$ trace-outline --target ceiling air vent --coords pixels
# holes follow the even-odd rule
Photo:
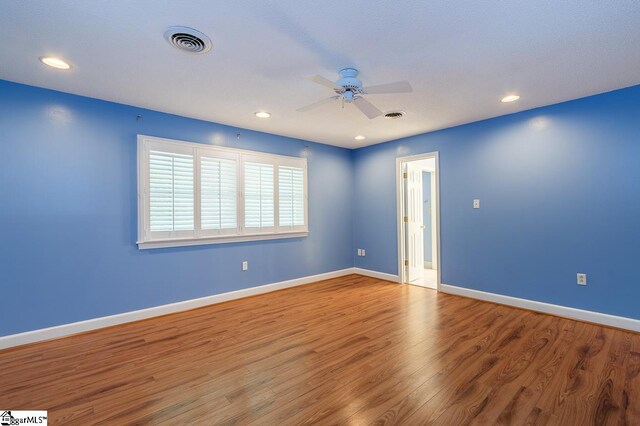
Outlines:
[[[388,119],[398,119],[404,117],[406,113],[402,111],[395,111],[391,112],[385,113],[384,117]]]
[[[175,26],[168,28],[164,35],[166,40],[173,46],[182,51],[194,54],[200,54],[208,52],[212,46],[210,39],[204,34],[194,29],[186,27]]]

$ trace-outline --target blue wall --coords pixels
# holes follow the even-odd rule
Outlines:
[[[180,301],[349,267],[353,266],[351,221],[344,219],[352,217],[352,154],[349,150],[225,126],[42,89],[0,81],[0,288],[3,302],[0,311],[0,336]],[[306,238],[140,251],[135,246],[137,233],[136,134],[144,134],[204,143],[211,143],[308,158],[310,235]],[[249,260],[250,271],[241,272],[242,260]]]
[[[423,180],[422,184],[423,188],[423,215],[424,233],[423,242],[424,247],[423,252],[425,261],[430,262],[432,261],[432,237],[431,214],[431,172],[422,172]]]
[[[441,193],[441,255],[443,283],[485,291],[640,319],[640,122],[640,85],[630,88],[360,149],[354,151],[355,195],[354,247],[366,248],[367,256],[355,258],[356,267],[397,274],[395,157],[440,151]],[[588,284],[585,288],[576,284],[577,272],[588,273]],[[472,209],[473,198],[481,198],[481,209]]]
[[[486,291],[640,319],[640,268],[635,267],[640,250],[640,86],[369,147],[353,151],[0,81],[0,284],[4,307],[0,311],[0,336],[154,306],[355,266],[382,272],[397,274],[395,157],[435,151],[440,151],[442,278],[444,283]],[[145,134],[309,158],[310,234],[308,238],[140,251],[136,247],[136,134]],[[576,272],[588,273],[587,287],[576,285]],[[356,246],[367,249],[367,257],[354,257]],[[239,263],[248,259],[251,270],[242,273]],[[472,209],[472,198],[481,198],[481,210]]]

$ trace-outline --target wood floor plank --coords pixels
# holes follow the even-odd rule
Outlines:
[[[403,383],[408,386],[402,391],[397,393],[383,403],[376,406],[366,406],[349,419],[350,423],[360,424],[398,422],[406,421],[418,409],[442,390],[448,380],[452,384],[456,377],[471,369],[467,370],[467,366],[490,349],[492,341],[497,341],[499,345],[512,341],[513,330],[514,326],[512,322],[520,313],[499,309],[487,316],[488,322],[480,323],[478,328],[469,327],[464,334],[458,336],[454,334],[446,336],[451,338],[449,343],[443,341],[439,342],[431,352],[426,352],[414,359],[416,363],[421,363],[425,367],[408,377],[403,377]]]
[[[373,424],[562,424],[640,424],[640,335],[633,333],[444,294],[418,287],[399,285],[368,277],[353,275],[58,339],[0,351],[0,407],[14,409],[47,409],[51,425],[134,424],[255,424],[259,425],[340,424],[358,425]]]
[[[555,341],[555,334],[550,327],[555,318],[547,317],[540,320],[533,315],[528,322],[515,329],[521,347],[506,353],[500,350],[494,350],[493,354],[498,355],[495,366],[490,373],[478,379],[467,380],[455,391],[460,397],[453,403],[446,407],[438,418],[438,422],[448,422],[452,424],[466,424],[473,420],[480,423],[494,424],[483,416],[493,407],[500,406],[502,396],[516,394],[522,386],[520,381],[526,377],[544,361],[542,357],[550,343]]]
[[[580,336],[585,324],[558,318],[554,318],[551,328],[556,337],[539,361],[534,363],[531,370],[512,382],[508,388],[498,388],[495,392],[497,397],[490,406],[485,409],[477,418],[478,423],[503,425],[516,424],[526,424],[528,416],[537,410],[536,405],[542,394],[545,393],[550,382],[559,370],[565,367],[567,358],[567,349]]]

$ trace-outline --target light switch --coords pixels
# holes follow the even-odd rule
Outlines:
[[[475,209],[479,209],[480,207],[480,200],[478,199],[474,199],[473,202],[473,208]]]

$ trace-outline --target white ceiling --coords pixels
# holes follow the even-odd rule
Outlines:
[[[354,148],[607,91],[640,83],[640,0],[585,0],[577,1],[535,0],[485,1],[469,0],[353,1],[247,0],[243,1],[175,0],[7,0],[0,2],[0,78],[231,125],[340,146]],[[380,117],[370,121],[351,105],[328,104],[312,112],[300,113],[295,109],[331,95],[330,90],[305,80],[306,75],[319,74],[336,81],[338,69],[349,66],[358,68],[365,86],[407,79],[414,87],[414,93],[391,95],[371,95],[367,98],[384,111],[399,109],[407,112],[406,118],[394,121]],[[187,55],[170,46],[163,37],[166,27],[180,24],[200,30],[212,38],[213,50],[202,56]],[[37,61],[41,55],[58,55],[74,65],[68,73],[48,68]],[[515,104],[500,104],[500,97],[515,92],[523,97]],[[272,113],[272,118],[259,120],[252,113],[263,109]],[[366,141],[353,141],[356,134],[366,135]]]

